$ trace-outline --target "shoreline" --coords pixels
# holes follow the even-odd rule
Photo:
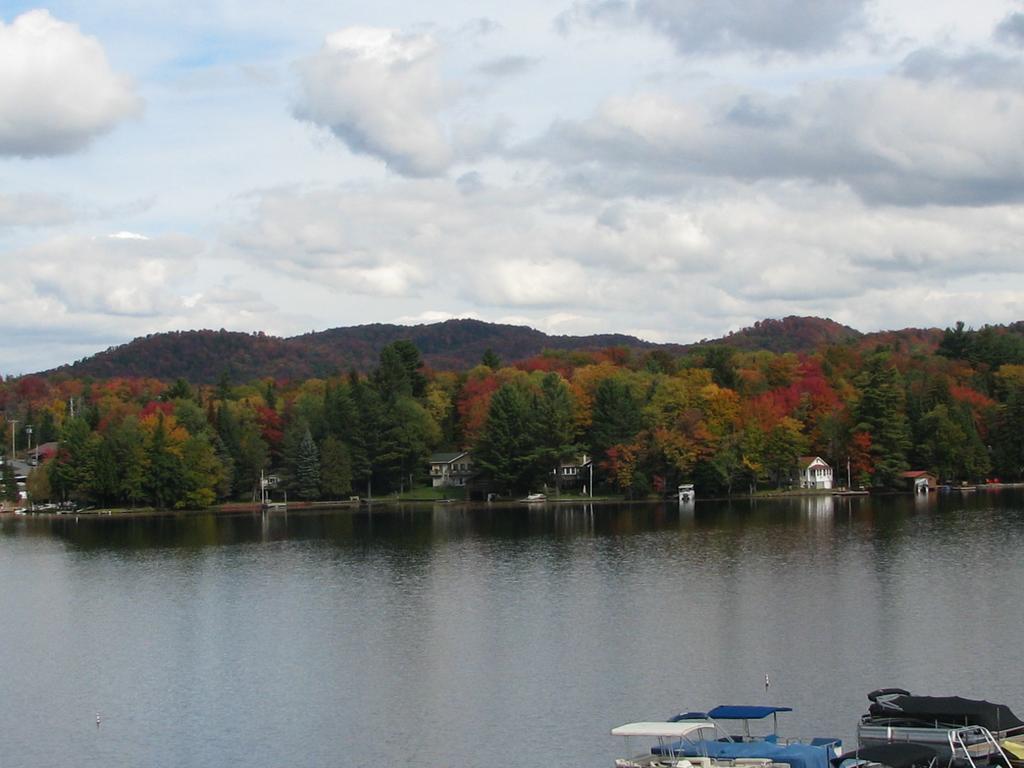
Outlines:
[[[533,509],[572,504],[597,505],[646,505],[666,503],[679,503],[674,497],[631,499],[620,497],[557,497],[529,503],[521,499],[508,499],[485,501],[463,499],[411,498],[382,497],[373,499],[314,501],[292,501],[282,510],[269,510],[268,514],[320,511],[357,511],[376,507],[399,507],[405,505],[425,505],[483,509]],[[260,504],[248,502],[227,502],[222,504],[200,509],[116,508],[89,508],[75,511],[47,510],[0,510],[0,517],[67,518],[73,517],[120,518],[215,515],[220,516],[254,514],[262,512]],[[688,507],[699,502],[747,501],[753,502],[800,498],[868,498],[882,496],[914,495],[909,491],[892,490],[882,491],[848,491],[844,489],[794,489],[722,496],[698,497],[694,502],[682,504]],[[1024,488],[1024,482],[951,486],[946,491],[932,491],[929,495],[940,493],[965,493]]]

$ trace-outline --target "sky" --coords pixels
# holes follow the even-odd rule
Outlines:
[[[206,327],[284,335],[376,322],[415,324],[460,317],[523,324],[554,334],[628,333],[654,341],[688,342],[722,335],[768,317],[816,314],[866,331],[1024,320],[1024,2],[1017,0],[586,0],[455,1],[217,0],[193,4],[156,0],[57,0],[46,7],[0,0],[0,374],[16,375],[67,363],[146,334]]]

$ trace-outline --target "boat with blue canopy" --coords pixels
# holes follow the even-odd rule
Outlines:
[[[664,737],[651,750],[652,756],[670,761],[666,763],[637,761],[637,757],[620,764],[623,766],[674,765],[686,762],[695,767],[716,768],[720,766],[778,766],[782,768],[832,768],[830,761],[841,752],[841,740],[832,738],[797,739],[781,737],[778,732],[778,713],[793,711],[790,707],[725,705],[706,711],[693,711],[682,713],[661,724],[667,734],[673,725],[682,728],[685,735],[671,741]],[[753,735],[750,723],[772,717],[772,732],[762,735]],[[735,727],[736,722],[742,723],[740,730]],[[740,735],[729,731],[742,730]]]
[[[773,734],[778,737],[778,713],[793,712],[792,707],[776,706],[744,705],[720,705],[707,712],[688,712],[679,714],[673,717],[670,721],[695,720],[709,719],[713,721],[739,721],[743,723],[744,733],[742,737],[734,736],[735,740],[753,738],[750,729],[751,721],[763,720],[771,716],[773,723]]]

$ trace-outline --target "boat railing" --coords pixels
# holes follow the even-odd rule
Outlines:
[[[998,757],[1004,766],[1011,765],[1001,746],[988,729],[981,726],[969,726],[960,728],[948,730],[948,740],[952,758],[962,758],[973,768],[978,768],[975,758],[986,758],[984,764],[990,763],[992,757]]]

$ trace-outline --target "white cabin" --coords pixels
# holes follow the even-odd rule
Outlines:
[[[821,458],[816,456],[799,457],[798,464],[798,480],[800,488],[821,489],[833,489],[833,471],[830,465]]]

